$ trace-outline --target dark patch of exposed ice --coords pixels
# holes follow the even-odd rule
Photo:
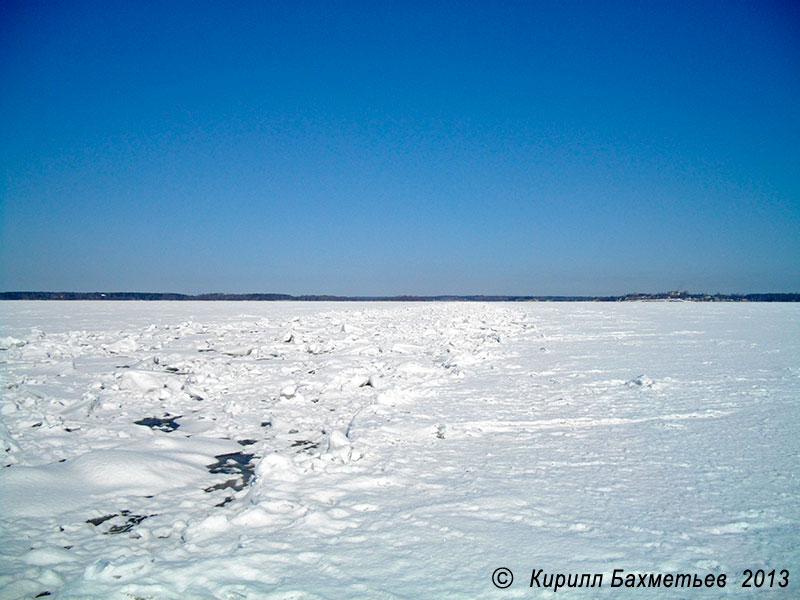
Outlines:
[[[111,535],[124,533],[133,529],[137,525],[152,515],[133,515],[127,510],[121,511],[121,515],[127,517],[127,521],[119,525],[114,525],[104,534]]]
[[[216,484],[203,490],[208,493],[221,490],[230,489],[237,491],[244,489],[249,483],[254,473],[255,467],[252,462],[253,454],[247,454],[239,452],[215,456],[217,462],[207,466],[208,470],[212,473],[220,473],[236,475],[238,476]],[[223,507],[234,499],[232,496],[227,496],[223,501],[215,505],[217,507]]]
[[[89,519],[85,522],[97,526],[110,520],[120,516],[127,518],[123,523],[111,526],[104,534],[111,535],[124,533],[130,531],[137,525],[150,516],[155,515],[137,515],[133,514],[128,510],[123,510],[119,513],[115,513]]]
[[[114,514],[110,514],[99,517],[92,518],[87,520],[86,522],[95,526],[98,526],[104,522],[118,516],[115,512]]]
[[[138,421],[134,422],[135,424],[150,427],[151,429],[169,432],[173,431],[179,428],[179,424],[174,421],[180,418],[180,416],[159,418],[155,417],[144,418]]]
[[[309,440],[305,440],[301,439],[299,440],[295,440],[291,445],[291,447],[300,448],[299,452],[304,451],[308,451],[319,447],[319,443]]]
[[[653,388],[655,384],[655,381],[648,377],[644,375],[640,375],[626,382],[625,385],[632,387],[649,388]]]
[[[226,474],[238,475],[241,480],[241,486],[233,489],[243,489],[249,482],[253,475],[255,467],[252,462],[253,454],[249,454],[239,452],[214,456],[218,462],[206,466],[210,472],[215,474],[219,473]],[[206,490],[210,492],[213,487]]]

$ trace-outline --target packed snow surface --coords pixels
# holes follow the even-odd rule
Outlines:
[[[529,587],[531,572],[604,574],[603,588],[561,588],[556,597],[800,597],[800,306],[792,304],[602,303],[121,303],[4,302],[0,306],[0,369],[2,373],[0,503],[0,598],[147,598],[170,599],[530,598],[554,596],[552,589]],[[622,590],[609,588],[614,568],[629,573],[727,574],[726,588]],[[789,586],[767,590],[741,588],[744,569],[788,570]],[[491,576],[501,566],[516,575],[509,589],[495,589]]]

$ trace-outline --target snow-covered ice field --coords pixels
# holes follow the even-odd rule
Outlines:
[[[50,598],[259,599],[624,597],[629,598],[800,597],[800,304],[599,303],[330,303],[7,302],[0,304],[3,466],[0,476],[0,598]],[[610,589],[613,572],[727,574],[726,588]],[[550,573],[602,573],[603,588],[547,590],[529,586],[532,569]],[[744,569],[788,570],[788,588],[741,589]],[[500,566],[514,571],[514,584],[496,590],[490,576]]]

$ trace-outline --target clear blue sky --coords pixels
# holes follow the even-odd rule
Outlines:
[[[791,1],[479,2],[239,2],[5,1],[0,7],[0,290],[332,293],[337,294],[601,294],[678,289],[711,292],[800,291],[800,4]]]

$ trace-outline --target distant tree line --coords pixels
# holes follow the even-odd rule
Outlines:
[[[556,302],[560,301],[601,302],[645,301],[658,300],[712,302],[800,302],[800,293],[709,294],[692,294],[687,292],[637,293],[620,296],[518,296],[496,295],[455,295],[421,296],[407,295],[383,297],[360,296],[306,295],[295,296],[287,294],[268,293],[236,294],[217,293],[193,295],[170,293],[131,292],[0,292],[0,300],[78,300],[149,301],[399,301],[434,302],[451,301],[474,302],[528,302],[535,301]]]

